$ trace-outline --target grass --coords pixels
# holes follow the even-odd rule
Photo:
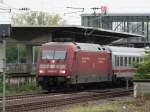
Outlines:
[[[6,84],[6,95],[14,95],[23,93],[27,93],[38,92],[42,91],[41,87],[37,86],[36,82],[34,81],[30,81],[32,82],[27,82],[19,86],[11,85],[7,83]],[[3,87],[2,80],[2,76],[0,76],[0,95],[1,97]]]
[[[109,104],[97,105],[99,106],[94,105],[86,106],[76,106],[72,108],[71,108],[65,112],[117,112],[118,109],[117,106],[113,105],[115,104],[111,104],[107,103]],[[119,110],[118,112],[120,112]]]
[[[76,107],[74,107],[68,110],[67,112],[97,112],[98,110],[99,109],[95,106],[96,107],[92,106],[94,107],[90,106],[86,107],[78,106]]]
[[[111,101],[107,103],[99,104],[85,105],[87,106],[83,105],[85,106],[78,105],[71,107],[67,110],[64,112],[150,112],[150,97],[144,98],[146,99],[141,98],[135,99],[131,97],[132,98],[127,99],[123,99],[116,101]]]
[[[42,91],[42,89],[38,86],[37,86],[36,82],[26,82],[26,83],[19,86],[20,87],[16,86],[12,86],[7,84],[6,89],[6,94],[8,95],[12,95],[24,93],[29,93],[33,92]]]

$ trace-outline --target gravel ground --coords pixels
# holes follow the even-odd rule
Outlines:
[[[40,110],[26,111],[29,112],[66,112],[69,108],[81,105],[84,106],[94,105],[98,105],[110,102],[116,101],[120,101],[124,100],[124,101],[134,98],[131,96],[127,96],[125,97],[118,97],[106,99],[99,100],[86,102],[85,103],[75,104],[64,106],[57,107],[53,108],[39,109]]]

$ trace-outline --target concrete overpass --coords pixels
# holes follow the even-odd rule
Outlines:
[[[11,31],[11,41],[8,42],[13,42],[12,40],[25,43],[27,44],[36,45],[34,44],[40,45],[43,43],[51,41],[69,41],[84,42],[93,41],[91,42],[102,44],[107,44],[115,40],[122,38],[134,37],[138,37],[142,35],[137,35],[129,33],[124,33],[116,32],[109,30],[105,30],[98,28],[89,27],[75,26],[12,26]]]

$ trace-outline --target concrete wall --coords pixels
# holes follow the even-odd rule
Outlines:
[[[144,97],[145,96],[150,95],[150,81],[148,82],[134,82],[134,97]]]

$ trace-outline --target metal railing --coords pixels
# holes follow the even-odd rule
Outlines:
[[[35,74],[36,72],[36,65],[34,64],[30,65],[30,64],[23,63],[21,64],[9,63],[5,66],[7,66],[7,70],[6,73],[9,74]]]

